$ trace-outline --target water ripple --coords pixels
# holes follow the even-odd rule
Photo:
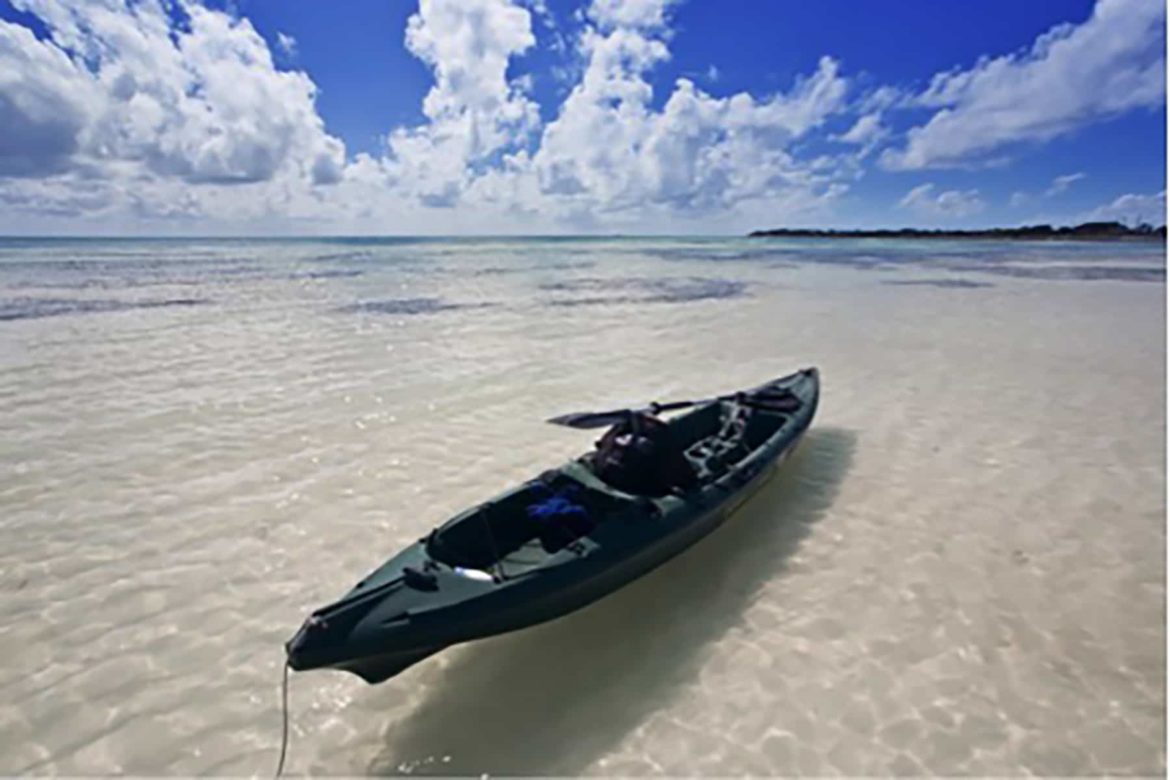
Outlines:
[[[279,742],[282,644],[306,615],[448,517],[591,447],[593,435],[542,423],[557,413],[723,393],[809,363],[823,368],[824,403],[803,448],[724,529],[638,583],[559,622],[447,651],[376,688],[334,672],[297,675],[292,682],[290,773],[500,775],[1164,775],[1165,758],[1165,296],[1159,283],[1053,283],[1009,269],[1131,268],[1151,282],[1165,261],[1146,247],[766,246],[733,239],[0,241],[0,310],[9,314],[0,347],[0,774],[251,775],[271,771]]]
[[[77,314],[85,314],[171,307],[189,307],[211,303],[205,299],[186,298],[153,300],[77,299],[51,298],[11,298],[0,300],[0,321],[30,319]]]

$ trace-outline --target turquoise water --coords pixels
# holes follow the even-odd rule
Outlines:
[[[594,434],[543,424],[553,414],[724,393],[812,364],[822,371],[823,401],[803,447],[728,525],[683,556],[587,610],[543,626],[444,652],[377,688],[328,671],[293,676],[291,773],[591,776],[1165,774],[1165,252],[1159,245],[613,238],[486,240],[0,240],[0,734],[0,774],[252,775],[272,771],[279,746],[281,647],[311,609],[335,599],[375,567],[452,515],[593,446]]]
[[[0,239],[0,321],[65,315],[76,316],[142,308],[207,306],[234,295],[233,288],[242,282],[264,280],[315,281],[364,279],[372,284],[386,275],[433,279],[438,289],[443,278],[531,272],[535,284],[530,294],[553,306],[647,302],[673,303],[748,295],[761,270],[781,271],[814,265],[925,275],[915,279],[875,279],[880,282],[972,288],[991,285],[1004,277],[1053,281],[1104,281],[1165,282],[1165,248],[1148,243],[908,241],[787,239],[661,238],[379,239],[341,238],[337,239],[200,240],[180,239]],[[397,314],[427,314],[462,305],[437,297],[368,302],[355,300],[348,310]],[[650,275],[626,278],[612,273],[633,255]],[[477,301],[478,306],[502,305],[509,301]]]

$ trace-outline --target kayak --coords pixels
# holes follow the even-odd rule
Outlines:
[[[525,628],[568,614],[606,596],[672,558],[713,531],[757,490],[796,446],[812,422],[819,399],[819,373],[808,368],[749,390],[706,401],[650,406],[651,413],[692,405],[690,411],[656,422],[690,471],[686,479],[663,489],[639,489],[637,480],[622,481],[601,466],[598,453],[585,454],[457,515],[387,561],[337,601],[313,612],[286,645],[288,666],[297,671],[326,668],[348,671],[372,684],[382,682],[451,645]],[[595,427],[572,415],[578,427]],[[607,433],[610,442],[624,439]]]

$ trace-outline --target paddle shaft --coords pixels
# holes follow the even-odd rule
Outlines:
[[[662,403],[653,403],[643,409],[621,409],[602,412],[593,412],[573,413],[552,418],[548,422],[572,427],[588,429],[608,426],[625,421],[637,414],[649,412],[654,415],[664,412],[672,411],[712,402],[734,400],[742,404],[763,409],[769,408],[769,402],[800,402],[790,391],[786,390],[780,393],[770,393],[766,391],[755,393],[738,392],[699,400],[691,400]],[[784,407],[777,407],[775,411],[784,411]]]

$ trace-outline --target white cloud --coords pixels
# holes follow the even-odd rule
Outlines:
[[[858,116],[855,122],[844,132],[831,136],[832,140],[858,147],[855,159],[859,162],[889,139],[893,134],[891,128],[885,123],[885,115],[892,110],[904,108],[912,97],[901,89],[887,85],[883,85],[866,91],[856,98],[847,112]]]
[[[543,25],[549,29],[556,29],[556,24],[555,19],[545,0],[521,0],[521,3],[540,19]]]
[[[883,85],[858,96],[835,59],[824,57],[787,88],[771,95],[714,94],[718,69],[675,80],[666,94],[654,95],[651,73],[671,61],[671,14],[677,0],[594,0],[560,31],[544,0],[421,0],[405,31],[404,44],[434,75],[417,125],[388,129],[383,150],[346,159],[343,143],[329,134],[315,108],[316,86],[306,73],[276,68],[272,52],[295,53],[296,40],[279,33],[270,48],[248,21],[183,0],[14,0],[17,6],[40,17],[52,35],[42,41],[18,23],[0,22],[0,227],[31,224],[25,217],[101,226],[146,225],[151,229],[290,231],[522,232],[526,230],[732,230],[764,224],[807,224],[823,220],[859,172],[862,159],[891,139],[888,116],[913,100],[956,116],[988,106],[985,90],[1017,88],[1016,99],[1026,101],[1031,81],[1066,57],[1053,54],[1095,23],[1059,28],[1027,54],[985,61],[966,73],[942,74],[921,96]],[[543,123],[531,90],[542,74],[515,74],[515,61],[536,47],[535,23],[548,39],[568,47],[555,65],[573,77],[553,119]],[[940,220],[967,217],[985,208],[977,190],[938,191],[928,183],[906,193],[901,206]],[[933,119],[897,155],[931,161],[978,158],[1006,143],[1003,136],[974,151],[930,138]],[[1051,118],[1054,111],[1012,103],[986,122],[997,131],[1025,126],[1042,135],[1045,120],[1019,126],[1013,110]],[[1125,75],[1133,57],[1108,55],[1098,33],[1094,62],[1085,66],[1097,79],[1103,61],[1123,65],[1117,88],[1138,83]],[[811,152],[827,139],[854,146],[834,153]],[[1056,178],[1049,191],[1065,191],[1079,174]],[[1128,93],[1114,103],[1147,105]],[[1128,0],[1103,0],[1103,14]],[[1114,47],[1128,51],[1138,44],[1127,38]]]
[[[840,141],[861,147],[861,154],[865,155],[889,136],[890,131],[882,122],[881,111],[877,111],[861,116],[848,131],[835,138]]]
[[[1055,177],[1049,187],[1039,196],[1020,191],[1013,192],[1009,200],[1009,205],[1013,207],[1020,207],[1031,203],[1040,197],[1047,198],[1052,198],[1064,193],[1076,182],[1088,177],[1082,171]]]
[[[1029,50],[995,58],[983,58],[971,70],[940,73],[917,99],[919,105],[940,108],[926,124],[910,129],[905,148],[885,151],[881,159],[886,167],[899,170],[979,164],[1010,144],[1047,141],[1087,124],[1136,108],[1161,106],[1165,101],[1165,12],[1162,0],[1099,0],[1089,20],[1080,25],[1062,24],[1039,36]]]
[[[976,189],[964,191],[950,190],[935,194],[935,187],[933,183],[925,183],[910,190],[899,202],[899,206],[927,216],[953,218],[961,218],[974,215],[982,211],[985,206]]]
[[[831,116],[847,111],[847,82],[830,57],[785,91],[760,99],[747,93],[714,96],[681,78],[657,109],[647,73],[670,58],[668,18],[674,0],[596,1],[583,12],[573,54],[580,62],[579,78],[549,125],[543,127],[528,76],[509,77],[509,64],[535,45],[532,13],[518,0],[421,0],[405,31],[405,47],[430,67],[435,80],[422,105],[425,123],[390,130],[383,153],[346,160],[341,142],[327,133],[314,105],[316,87],[305,73],[277,69],[268,46],[248,21],[183,0],[168,10],[160,0],[97,0],[83,6],[63,0],[17,0],[19,7],[40,17],[52,35],[42,42],[20,25],[0,21],[0,115],[9,131],[0,138],[0,200],[17,212],[114,219],[260,225],[373,224],[384,230],[388,213],[406,230],[531,224],[539,228],[671,224],[683,213],[690,227],[735,208],[735,217],[797,220],[818,214],[844,192],[854,164],[850,156],[804,158],[793,149]],[[543,18],[552,18],[543,2],[522,0]],[[293,39],[278,35],[273,50],[295,48]]]
[[[1053,197],[1067,191],[1071,185],[1080,180],[1086,178],[1086,174],[1082,172],[1070,174],[1055,177],[1051,185],[1045,192],[1045,197]]]
[[[418,12],[410,17],[406,34],[406,47],[434,70],[435,83],[424,100],[423,111],[429,122],[417,127],[395,129],[388,138],[389,157],[386,163],[389,176],[401,189],[415,193],[424,203],[439,206],[452,206],[474,176],[472,166],[500,150],[516,148],[539,124],[538,106],[526,96],[524,81],[507,81],[508,60],[535,44],[529,11],[506,0],[421,0]]]
[[[608,30],[621,27],[635,29],[652,30],[664,27],[666,23],[668,10],[679,0],[593,0],[586,12],[586,16],[602,30]]]
[[[0,20],[0,75],[0,96],[0,106],[6,131],[0,143],[0,175],[83,174],[89,177],[157,176],[195,183],[245,183],[267,181],[281,174],[303,176],[316,184],[337,181],[344,159],[343,143],[327,134],[314,106],[315,86],[304,73],[277,71],[266,44],[250,23],[190,3],[178,6],[187,17],[182,28],[173,24],[166,10],[154,0],[126,4],[119,0],[82,5],[55,0],[16,0],[15,5],[42,18],[52,32],[51,40],[37,40],[22,26]]]
[[[829,159],[800,161],[788,147],[842,108],[847,85],[835,61],[827,58],[788,92],[760,101],[745,93],[720,98],[709,95],[688,79],[679,79],[661,109],[654,109],[647,71],[669,59],[664,22],[669,3],[595,4],[584,14],[575,52],[582,64],[576,83],[563,101],[557,117],[541,128],[535,104],[527,97],[522,79],[504,80],[509,61],[532,45],[529,12],[500,0],[477,0],[477,4],[423,2],[408,32],[408,47],[436,70],[436,83],[423,106],[429,123],[391,133],[387,158],[367,161],[366,179],[381,177],[397,196],[430,207],[450,207],[449,211],[499,215],[503,220],[534,220],[575,229],[632,224],[642,227],[683,211],[693,220],[736,204],[740,214],[751,211],[744,202],[762,198],[787,212],[772,211],[772,217],[813,213],[845,191]]]
[[[69,168],[82,143],[81,134],[99,109],[92,90],[92,79],[59,48],[41,43],[24,27],[0,21],[0,129],[0,176],[41,176],[59,173]]]
[[[913,103],[913,95],[900,88],[888,85],[882,85],[865,93],[858,101],[858,113],[880,113],[890,109],[904,108]]]
[[[1167,224],[1166,195],[1165,190],[1155,194],[1124,194],[1086,214],[1080,221],[1118,221],[1133,225],[1143,222],[1157,226]]]
[[[277,32],[277,47],[288,57],[294,57],[297,52],[297,41],[293,36],[282,32]]]
[[[565,211],[611,211],[665,208],[687,211],[721,209],[751,198],[778,197],[784,192],[799,191],[811,201],[840,192],[830,173],[793,157],[789,146],[843,107],[847,84],[834,60],[824,57],[811,75],[799,80],[791,91],[760,101],[745,93],[719,98],[706,93],[688,79],[679,79],[661,110],[651,108],[652,89],[646,78],[647,71],[669,59],[669,48],[655,30],[665,15],[664,3],[594,4],[588,14],[603,27],[587,26],[578,45],[587,63],[582,78],[565,100],[556,119],[548,124],[531,161],[544,199],[556,201]]]
[[[176,25],[158,0],[105,0],[81,7],[63,0],[17,0],[52,30],[52,41],[39,41],[20,25],[0,22],[0,78],[0,105],[13,132],[0,139],[0,200],[17,211],[64,215],[72,210],[114,225],[114,218],[274,226],[326,224],[387,230],[387,214],[405,230],[608,228],[647,229],[675,224],[682,213],[688,226],[725,224],[733,205],[735,219],[811,219],[844,193],[854,164],[850,156],[802,158],[793,148],[830,117],[847,110],[847,83],[834,59],[824,58],[788,90],[760,99],[746,93],[712,96],[689,79],[678,79],[661,108],[655,108],[648,72],[670,59],[668,22],[673,0],[595,1],[583,11],[572,57],[581,65],[555,119],[543,127],[528,76],[509,77],[509,64],[535,45],[533,14],[552,19],[540,0],[421,0],[405,31],[405,47],[430,67],[435,80],[422,105],[425,123],[390,130],[383,153],[345,160],[342,143],[328,134],[313,105],[317,88],[305,73],[277,70],[270,50],[249,22],[182,0],[178,10],[189,19]],[[273,49],[296,45],[278,36]]]

